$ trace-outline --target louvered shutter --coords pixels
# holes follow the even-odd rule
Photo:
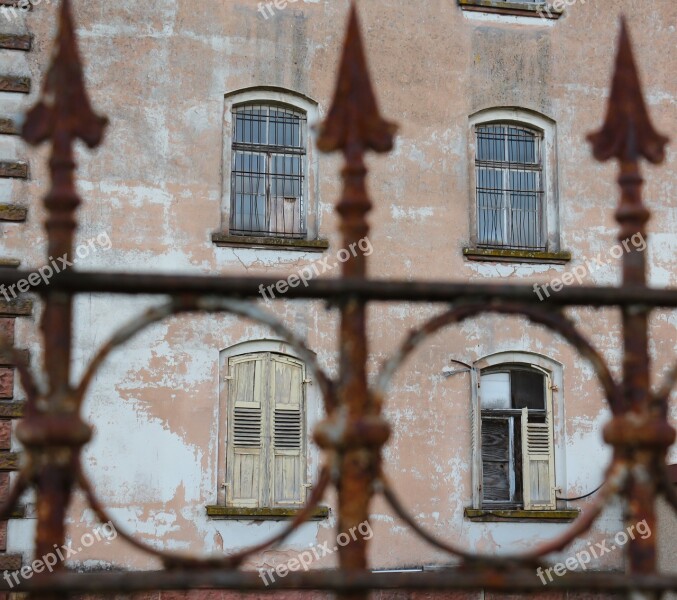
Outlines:
[[[522,440],[524,499],[525,510],[556,510],[554,456],[552,393],[551,377],[545,377],[546,393],[546,423],[530,423],[527,408],[522,408]]]
[[[263,434],[267,425],[265,406],[266,386],[266,355],[246,355],[230,359],[228,444],[227,469],[227,480],[229,484],[227,491],[227,497],[229,505],[245,507],[258,507],[262,505],[262,480],[264,472],[265,451]]]
[[[273,355],[271,361],[270,394],[272,410],[273,433],[272,454],[272,498],[274,505],[293,506],[301,505],[305,501],[303,484],[305,480],[303,454],[304,438],[304,368],[302,363],[288,357]]]

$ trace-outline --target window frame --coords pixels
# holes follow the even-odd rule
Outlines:
[[[496,17],[505,19],[507,18],[522,23],[534,22],[548,25],[561,17],[564,13],[564,0],[558,0],[551,1],[547,0],[538,3],[534,1],[522,0],[458,0],[458,4],[461,10],[469,14],[477,14],[481,16]],[[555,9],[555,4],[561,7]]]
[[[481,487],[483,474],[482,467],[481,427],[482,411],[480,404],[480,379],[482,372],[494,372],[514,367],[541,371],[550,378],[552,401],[552,427],[554,463],[554,479],[556,489],[566,488],[564,424],[562,385],[563,371],[562,364],[542,355],[528,352],[510,351],[512,352],[502,352],[482,358],[474,363],[471,373],[472,397],[471,401],[472,437],[472,479],[473,489],[472,508],[480,510],[512,510],[516,509],[531,512],[524,508],[525,497],[519,504],[498,503],[493,506],[483,504]],[[518,413],[518,408],[504,411]],[[533,509],[534,513],[543,509]],[[557,501],[557,507],[561,502]]]
[[[477,227],[476,234],[478,247],[500,250],[518,250],[542,252],[547,251],[547,201],[543,183],[543,144],[544,136],[542,130],[512,123],[484,123],[475,125],[475,133],[476,149],[479,143],[482,128],[491,127],[500,127],[507,130],[501,133],[506,159],[498,160],[481,159],[475,156],[476,216]],[[531,194],[537,195],[539,205],[536,237],[539,243],[529,246],[509,243],[514,240],[512,223],[513,219],[513,200],[511,175],[521,171],[534,174],[534,179],[538,189],[526,190]],[[500,191],[501,198],[502,224],[503,240],[498,244],[482,241],[479,229],[479,215],[480,211],[477,181],[482,178],[478,175],[481,169],[491,172],[500,173],[501,188],[491,188]],[[534,145],[534,162],[511,162],[510,157],[511,129],[526,133],[533,138]]]
[[[321,116],[318,103],[312,99],[295,91],[273,86],[257,86],[229,92],[224,97],[223,132],[220,228],[212,234],[212,241],[219,246],[255,247],[275,247],[282,250],[325,251],[329,243],[319,238],[320,222],[320,211],[319,158],[314,139],[313,125],[321,121]],[[261,103],[279,106],[304,113],[306,120],[303,193],[305,201],[305,235],[301,238],[285,238],[272,235],[264,236],[230,235],[232,196],[233,145],[234,137],[234,109],[239,106]]]
[[[471,115],[468,122],[468,145],[469,235],[470,246],[464,249],[465,256],[471,260],[498,260],[524,262],[567,262],[571,257],[570,253],[561,251],[561,241],[557,157],[557,130],[555,122],[550,118],[530,110],[512,107],[486,108]],[[478,127],[495,124],[512,125],[538,132],[541,136],[541,185],[543,192],[543,234],[544,251],[528,250],[517,250],[495,247],[487,248],[479,244],[478,220],[478,204],[476,174],[477,145],[477,131]]]
[[[319,453],[309,442],[308,436],[312,429],[322,418],[321,399],[303,360],[286,342],[278,340],[257,340],[237,344],[221,351],[219,362],[219,399],[217,445],[218,455],[216,469],[218,485],[217,494],[217,506],[238,509],[248,509],[248,507],[228,502],[229,493],[228,486],[232,486],[232,481],[228,481],[229,466],[228,461],[230,439],[228,439],[230,407],[229,389],[230,361],[243,356],[259,354],[275,354],[303,364],[304,368],[302,427],[301,473],[303,479],[300,505],[284,504],[276,505],[272,502],[264,502],[253,510],[272,510],[297,509],[302,507],[306,500],[311,484],[316,478],[317,467],[320,463]]]
[[[229,230],[232,234],[245,237],[260,236],[288,239],[306,239],[307,207],[308,202],[306,180],[308,142],[309,138],[308,134],[307,113],[289,105],[265,101],[251,101],[234,104],[232,108],[233,115],[237,121],[237,114],[241,108],[246,115],[246,108],[266,108],[265,129],[270,136],[271,110],[280,109],[299,118],[299,146],[274,145],[269,138],[265,144],[232,140],[231,149],[231,198]],[[299,173],[295,175],[300,181],[300,197],[298,233],[278,231],[264,230],[258,231],[251,229],[233,227],[236,220],[235,200],[236,179],[233,175],[236,171],[237,153],[263,157],[264,198],[266,206],[264,219],[268,222],[272,193],[272,182],[275,177],[273,165],[277,158],[299,157]],[[288,176],[284,172],[283,179]],[[244,216],[239,218],[244,222]]]

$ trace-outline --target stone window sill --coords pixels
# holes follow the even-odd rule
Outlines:
[[[558,510],[535,510],[513,509],[482,509],[464,508],[464,517],[473,522],[509,522],[522,523],[538,521],[557,523],[565,523],[573,521],[580,515],[580,511],[576,509]]]
[[[468,260],[477,261],[508,262],[540,263],[565,264],[572,260],[572,256],[570,252],[556,252],[538,251],[483,248],[474,248],[468,247],[463,249],[463,254]]]
[[[536,5],[532,3],[524,2],[517,0],[507,2],[496,0],[458,0],[458,3],[462,10],[467,11],[489,13],[513,16],[531,17],[549,19],[558,19],[563,15],[563,11],[560,7],[555,9],[553,5],[562,5],[557,0],[546,5]]]
[[[301,511],[301,509],[293,508],[254,508],[232,507],[217,505],[210,505],[206,507],[207,516],[213,518],[237,520],[273,521],[288,520],[295,518]],[[321,507],[315,509],[309,520],[312,521],[318,521],[328,518],[329,514],[329,507]]]
[[[223,247],[241,247],[252,248],[275,249],[292,251],[315,252],[324,252],[329,246],[328,240],[324,239],[311,240],[303,239],[281,238],[258,236],[235,236],[220,232],[216,232],[212,234],[212,241],[215,245]]]

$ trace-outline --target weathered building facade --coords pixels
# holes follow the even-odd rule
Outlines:
[[[602,122],[620,13],[625,14],[633,34],[650,109],[659,130],[669,133],[675,120],[677,84],[673,75],[677,6],[669,0],[577,2],[543,17],[532,3],[430,1],[422,4],[374,0],[359,6],[371,68],[383,115],[401,125],[394,152],[371,160],[372,230],[356,247],[342,248],[333,207],[339,192],[338,161],[317,152],[313,128],[328,113],[348,6],[345,1],[194,3],[162,0],[151,3],[74,3],[92,103],[112,120],[108,137],[99,152],[79,156],[81,206],[77,269],[281,277],[278,286],[262,289],[261,305],[274,313],[314,351],[319,365],[335,373],[337,314],[320,302],[266,302],[315,277],[332,277],[359,253],[370,256],[371,275],[387,279],[530,283],[543,302],[567,285],[617,283],[622,254],[648,248],[642,235],[616,241],[614,168],[593,164],[585,136]],[[317,476],[322,457],[310,435],[324,414],[317,384],[302,357],[264,326],[225,316],[179,317],[150,328],[109,358],[89,393],[85,412],[97,429],[84,461],[102,501],[127,531],[158,548],[202,554],[222,554],[266,538],[297,510]],[[431,532],[481,553],[505,553],[529,548],[562,532],[594,496],[610,456],[599,433],[609,414],[592,370],[564,340],[517,318],[483,316],[436,335],[393,377],[384,411],[394,430],[386,450],[385,471],[409,511]],[[2,135],[3,159],[15,165],[3,183],[10,217],[28,209],[26,222],[3,225],[2,255],[37,269],[44,264],[41,198],[48,180],[43,156],[10,135]],[[413,537],[380,500],[373,508],[371,525],[344,534],[368,538],[375,569],[438,569],[450,559]],[[647,182],[646,201],[652,211],[649,280],[656,287],[675,286],[675,157],[669,149],[665,167]],[[153,304],[150,299],[90,296],[76,302],[76,364],[83,365],[116,329]],[[14,86],[43,79],[57,8],[46,2],[2,26],[10,32],[33,34],[33,50],[1,50]],[[284,546],[264,553],[250,566],[269,570],[313,549],[312,567],[329,566],[335,561],[334,498]],[[369,307],[372,378],[409,332],[440,308],[379,304]],[[571,309],[570,313],[617,373],[620,369],[619,320],[612,310]],[[100,541],[70,559],[84,568],[153,569],[156,561],[115,539]],[[665,312],[652,318],[654,370],[660,374],[670,366],[676,340],[674,315]],[[625,530],[615,506],[563,558],[572,556]],[[9,522],[7,553],[28,556],[32,538],[31,499],[26,497],[25,518]],[[39,364],[38,306],[17,318],[15,340]],[[77,541],[94,527],[94,517],[79,497],[71,508],[71,538]],[[622,551],[591,558],[588,569],[622,570]],[[1,92],[7,115],[30,103],[18,90]]]

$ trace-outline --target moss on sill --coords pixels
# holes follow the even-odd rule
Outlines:
[[[259,521],[268,520],[286,520],[295,518],[301,511],[301,509],[293,508],[261,508],[233,507],[217,505],[208,505],[206,509],[208,517],[226,519],[249,520],[255,520]],[[329,507],[318,507],[313,512],[309,520],[314,521],[326,519],[329,515]]]
[[[285,238],[281,238],[262,236],[237,236],[219,232],[212,233],[212,242],[218,246],[231,247],[239,247],[273,249],[312,252],[324,252],[329,246],[329,242],[325,239],[309,240],[305,239]]]
[[[520,523],[538,521],[558,523],[564,523],[574,521],[580,514],[580,510],[576,509],[556,510],[535,510],[513,509],[482,509],[464,508],[464,517],[475,522],[515,522]]]
[[[559,19],[563,14],[563,8],[555,8],[554,5],[559,5],[557,0],[540,6],[530,2],[522,2],[518,0],[505,1],[489,0],[458,0],[458,3],[462,10],[516,16],[520,16],[533,17],[547,19]]]
[[[462,250],[464,255],[468,260],[479,261],[508,262],[542,263],[565,264],[571,260],[572,256],[570,252],[553,252],[529,250],[520,250],[497,248],[475,248],[467,247]]]

